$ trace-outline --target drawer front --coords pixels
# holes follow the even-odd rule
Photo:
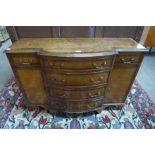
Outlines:
[[[102,108],[102,107],[104,103],[104,102],[103,98],[91,100],[80,102],[72,102],[68,100],[57,99],[53,98],[55,99],[52,99],[50,103],[50,107],[54,109],[59,111],[70,112],[81,112],[92,111],[96,109]]]
[[[108,68],[112,66],[113,58],[113,56],[109,56],[111,57],[105,57],[102,59],[97,59],[93,60],[95,59],[89,60],[91,59],[87,60],[88,59],[84,60],[74,59],[72,57],[72,60],[63,60],[65,59],[59,60],[55,60],[50,57],[44,57],[44,60],[45,66],[53,69],[103,69],[108,67]]]
[[[54,110],[63,111],[67,111],[67,103],[64,102],[64,101],[56,99],[51,99],[49,103],[49,106]]]
[[[29,54],[27,55],[23,54],[25,55],[21,54],[22,55],[18,54],[18,55],[15,54],[11,56],[13,65],[18,66],[24,66],[39,65],[40,64],[40,60],[38,56],[36,55],[34,55],[32,54],[33,55]]]
[[[65,90],[58,87],[59,88],[54,89],[56,88],[51,88],[50,91],[50,95],[53,96],[64,99],[80,100],[83,99],[90,99],[98,97],[104,96],[105,91],[105,87],[100,88],[96,88],[88,90]]]
[[[140,52],[139,54],[130,54],[124,55],[126,54],[121,54],[116,56],[115,63],[126,64],[132,64],[130,65],[134,64],[138,64],[141,60],[142,56]]]
[[[94,100],[91,101],[86,101],[82,103],[78,102],[80,103],[68,103],[67,106],[67,111],[70,112],[84,112],[88,111],[86,112],[91,111],[95,111],[93,110],[101,108],[103,104],[103,100],[101,99],[92,101]]]
[[[48,83],[53,84],[63,85],[72,86],[85,86],[90,85],[103,84],[107,83],[108,77],[109,76],[109,72],[105,72],[93,74],[80,74],[82,75],[78,74],[62,74],[54,73],[53,71],[53,73],[49,71],[48,73],[47,71],[47,77]]]

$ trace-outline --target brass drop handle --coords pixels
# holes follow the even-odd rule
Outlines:
[[[90,78],[90,82],[95,83],[99,83],[103,81],[104,77],[102,76],[98,78],[98,80],[93,79],[95,78]]]
[[[100,65],[104,66],[108,63],[105,61]]]
[[[99,69],[102,68],[96,65],[98,64],[94,63],[93,63],[92,66],[94,69]]]
[[[97,67],[98,66],[94,63],[93,62],[92,67],[96,69]]]
[[[126,60],[123,58],[121,58],[121,63],[124,64],[136,64],[136,62],[134,58],[129,59],[131,60]]]
[[[64,94],[61,94],[57,93],[57,95],[61,97],[65,97],[66,96],[64,92]]]
[[[93,94],[89,92],[88,95],[88,96],[92,98],[95,97],[102,95],[101,94],[99,90],[96,94],[97,95],[91,95]]]
[[[88,96],[92,98],[95,97],[97,97],[97,95],[93,95],[92,93],[88,93]]]
[[[88,108],[96,108],[98,103],[99,102],[95,102],[95,103],[88,105]]]
[[[90,82],[95,83],[99,83],[101,81],[99,80],[95,80],[94,78],[90,78]]]
[[[92,64],[92,67],[95,69],[101,69],[108,63],[105,61],[100,65],[102,66],[97,66],[97,64],[95,63]]]
[[[31,65],[33,61],[31,58],[28,62],[24,62],[23,59],[20,59],[19,62],[19,64],[24,65]]]

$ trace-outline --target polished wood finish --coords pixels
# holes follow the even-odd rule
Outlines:
[[[115,48],[124,49],[129,49],[132,51],[131,49],[144,49],[143,47],[132,39],[128,38],[35,38],[31,38],[29,39],[21,39],[15,42],[11,47],[12,50],[14,50],[22,48],[42,48],[44,52],[45,51],[53,53],[72,53],[76,54],[76,53],[100,52],[104,51],[105,52],[111,50],[109,51],[113,51]]]
[[[133,40],[128,38],[60,38],[62,39],[40,38],[35,39],[29,38],[31,39],[22,39],[14,43],[6,52],[18,82],[25,97],[29,102],[29,106],[41,106],[51,111],[58,111],[72,113],[78,113],[99,110],[109,105],[121,105],[125,100],[133,82],[143,58],[143,52],[147,52],[147,49]]]
[[[89,57],[81,57],[81,54],[75,58],[70,53],[70,57],[55,57],[41,53],[41,65],[43,69],[44,75],[44,82],[47,87],[49,102],[50,100],[49,106],[53,109],[65,112],[77,112],[94,110],[102,106],[104,102],[104,98],[105,90],[107,86],[110,73],[111,72],[116,53],[112,55],[108,56],[103,56]],[[75,67],[76,64],[72,63],[77,61],[77,66]],[[97,60],[99,63],[97,64]]]
[[[81,74],[80,73],[78,74],[64,74],[61,72],[57,73],[59,72],[52,72],[51,70],[51,72],[47,70],[47,79],[48,79],[50,83],[51,80],[53,84],[60,84],[73,86],[77,86],[84,85],[82,86],[89,85],[93,85],[97,83],[99,84],[102,83],[106,83],[108,78],[108,72],[98,73],[93,73],[95,74],[88,72],[86,72]],[[84,72],[84,70],[82,71]]]
[[[55,69],[66,69],[64,70],[69,69],[67,70],[71,69],[78,70],[82,68],[85,69],[98,69],[107,68],[111,67],[112,63],[112,57],[108,57],[109,56],[102,58],[103,59],[99,58],[101,59],[95,59],[97,60],[93,61],[90,59],[85,60],[81,61],[81,59],[76,59],[76,62],[74,59],[70,60],[71,62],[68,61],[68,59],[57,58],[56,60],[56,58],[51,61],[53,62],[49,61],[52,59],[49,57],[44,57],[44,60],[46,68]],[[63,55],[66,57],[67,55],[68,54]],[[111,52],[110,52],[109,55],[113,53]],[[44,55],[44,51],[43,53],[40,53]],[[82,54],[82,56],[80,55],[81,57],[85,54]],[[96,52],[95,55],[96,56],[97,56]],[[60,54],[59,58],[61,56]],[[92,53],[91,56],[93,55]],[[73,55],[72,57],[74,57]]]
[[[106,102],[114,103],[117,102],[124,102],[133,82],[137,72],[140,66],[141,62],[143,58],[143,54],[141,53],[132,53],[128,54],[124,52],[116,56],[116,58],[113,70],[111,74],[111,77],[109,82],[109,86],[106,93]]]
[[[40,65],[40,62],[39,57],[38,57],[34,54],[25,55],[23,54],[24,55],[19,54],[15,54],[12,58],[13,67],[14,66],[18,67],[25,66],[29,66]]]
[[[79,90],[75,88],[74,89],[66,90],[64,87],[60,86],[55,87],[53,86],[50,90],[50,95],[53,96],[57,97],[58,98],[62,98],[63,100],[64,96],[67,100],[68,99],[74,100],[72,99],[78,100],[79,98],[82,99],[86,99],[96,97],[100,97],[104,95],[105,91],[105,87],[102,85],[98,86],[100,87],[92,87],[94,88],[85,87],[88,89],[83,89],[83,91]]]
[[[8,52],[7,55],[15,75],[17,81],[24,95],[27,106],[32,107],[36,106],[40,106],[46,109],[48,109],[47,98],[43,82],[41,72],[39,56],[37,56],[34,50],[32,51],[35,53],[23,53],[25,54],[15,53],[13,54]]]
[[[19,68],[17,69],[16,70],[16,74],[20,80],[20,84],[22,85],[23,89],[26,94],[27,98],[30,103],[35,105],[37,106],[41,106],[45,104],[47,104],[46,95],[44,91],[44,86],[42,80],[41,74],[40,73],[40,69],[32,68],[34,69],[26,68]]]

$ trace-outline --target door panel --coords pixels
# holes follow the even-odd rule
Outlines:
[[[112,72],[111,76],[111,80],[110,80],[108,89],[107,90],[106,97],[108,100],[108,102],[112,102],[112,103],[114,102],[119,103],[124,102],[124,97],[126,94],[132,80],[133,76],[134,75],[136,71],[136,67],[134,65],[132,66],[128,65],[128,66],[119,65],[115,65]]]
[[[109,85],[106,92],[106,102],[109,103],[123,103],[125,100],[129,92],[132,85],[134,79],[138,70],[140,65],[143,58],[143,57],[142,53],[139,53],[140,57],[139,56],[139,61],[135,60],[135,64],[134,62],[130,64],[124,64],[119,61],[120,59],[120,55],[117,57],[112,71],[110,76]],[[134,57],[134,54],[132,54],[127,57]],[[129,62],[128,59],[127,62]],[[123,58],[123,55],[122,56]]]
[[[24,91],[26,96],[27,96],[27,98],[30,103],[31,106],[31,104],[35,106],[44,105],[46,103],[47,105],[46,100],[46,95],[45,93],[43,84],[41,75],[40,70],[41,69],[33,68],[16,68],[16,73],[21,86]]]

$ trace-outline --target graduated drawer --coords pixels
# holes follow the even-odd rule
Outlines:
[[[46,71],[47,73],[46,72],[48,83],[53,84],[57,84],[71,86],[85,86],[90,85],[103,84],[107,83],[108,78],[109,74],[109,72],[96,73],[80,74],[65,74],[57,73],[49,71]]]
[[[105,91],[105,87],[103,86],[100,88],[95,88],[94,86],[94,89],[77,90],[73,89],[75,90],[65,90],[60,87],[54,88],[50,88],[50,95],[53,96],[64,99],[78,100],[85,99],[90,99],[98,97],[104,96]]]
[[[109,67],[113,66],[112,65],[113,60],[113,56],[109,56],[107,57],[108,56],[98,59],[100,58],[93,59],[95,58],[89,59],[91,58],[87,59],[86,58],[84,59],[80,58],[64,59],[59,58],[58,60],[50,57],[46,57],[46,56],[42,59],[44,59],[44,63],[46,67],[48,67],[52,69],[103,69]]]
[[[38,56],[34,54],[12,54],[11,57],[12,64],[15,66],[24,66],[39,65],[40,64],[40,60]]]
[[[69,112],[73,113],[76,112],[80,112],[93,111],[96,109],[102,108],[102,107],[104,103],[104,99],[102,98],[94,99],[93,101],[93,99],[85,101],[86,100],[82,101],[75,102],[68,100],[57,99],[53,98],[50,103],[51,104],[49,104],[51,108],[57,110],[65,112]]]

